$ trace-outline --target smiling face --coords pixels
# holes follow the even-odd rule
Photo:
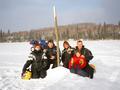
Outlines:
[[[49,42],[48,45],[49,48],[53,48],[53,46],[54,46],[52,42]]]
[[[35,45],[35,50],[38,51],[42,48],[38,45],[36,47]]]
[[[66,41],[64,41],[63,45],[64,49],[68,49],[70,46],[68,42]]]
[[[78,52],[76,52],[76,56],[79,57],[80,57],[81,54]]]
[[[78,41],[77,44],[78,49],[81,50],[83,46],[83,45],[82,41]]]
[[[63,45],[65,49],[66,49],[70,46],[67,44],[65,44]]]

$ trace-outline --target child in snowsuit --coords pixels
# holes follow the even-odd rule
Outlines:
[[[47,64],[47,59],[44,59],[43,52],[43,50],[42,50],[40,45],[38,43],[34,45],[34,51],[33,49],[29,57],[28,58],[27,62],[25,63],[22,71],[22,76],[23,76],[29,66],[31,65],[31,70],[32,74],[31,78],[45,78],[47,74],[47,72],[45,68],[46,68]]]

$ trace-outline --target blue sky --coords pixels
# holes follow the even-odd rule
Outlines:
[[[53,14],[53,5],[55,4],[57,12],[58,18],[58,24],[61,25],[76,23],[92,22],[97,23],[103,23],[104,21],[108,23],[110,23],[117,24],[120,19],[120,0],[0,0],[0,29],[4,30],[2,31],[6,31],[9,29],[12,31],[19,31],[35,29],[46,27],[50,27],[54,25]]]

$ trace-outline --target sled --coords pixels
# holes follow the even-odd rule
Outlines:
[[[32,75],[32,72],[27,70],[22,77],[23,80],[30,80]]]

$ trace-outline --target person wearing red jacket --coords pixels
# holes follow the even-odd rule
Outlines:
[[[71,58],[71,60],[69,64],[69,68],[73,67],[76,68],[82,69],[86,67],[87,63],[86,58],[85,60],[85,56],[84,58],[79,52],[75,52],[77,53]]]
[[[84,71],[84,70],[88,64],[88,63],[85,58],[86,57],[82,57],[84,56],[79,53],[81,52],[76,51],[75,55],[72,57],[69,63],[69,68],[71,73],[73,73],[86,77],[87,76],[88,77],[89,76],[87,72]]]

